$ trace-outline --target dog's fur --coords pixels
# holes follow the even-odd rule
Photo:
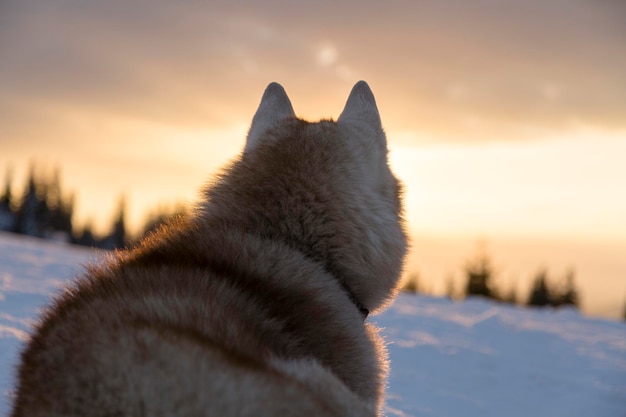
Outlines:
[[[22,356],[12,417],[97,416],[362,416],[380,413],[387,369],[385,350],[374,326],[363,321],[368,310],[380,310],[395,294],[407,244],[401,218],[400,187],[387,165],[387,146],[373,95],[365,81],[356,84],[338,121],[311,123],[298,119],[281,85],[269,84],[250,128],[244,153],[206,189],[206,197],[193,215],[164,227],[133,249],[116,253],[106,264],[90,267],[44,314]]]

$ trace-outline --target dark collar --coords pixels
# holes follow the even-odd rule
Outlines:
[[[363,320],[367,319],[367,318],[369,314],[369,310],[357,303],[355,303],[356,306],[359,310],[363,318]]]
[[[369,314],[369,310],[363,306],[349,289],[343,282],[339,281],[340,286],[341,286],[344,291],[348,296],[350,300],[359,311],[364,321],[367,318]]]

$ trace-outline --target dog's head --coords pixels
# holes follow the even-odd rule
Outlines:
[[[243,159],[247,157],[273,165],[272,172],[292,181],[292,192],[300,192],[312,196],[309,201],[300,197],[293,200],[314,206],[306,213],[316,213],[320,219],[311,219],[305,232],[305,242],[298,242],[304,247],[315,247],[314,256],[325,263],[326,268],[338,278],[354,299],[368,310],[377,310],[395,294],[407,245],[402,218],[401,187],[389,168],[387,158],[387,143],[374,97],[367,83],[361,80],[353,88],[338,121],[323,120],[316,123],[310,123],[297,119],[290,101],[283,88],[275,82],[267,87],[252,123],[247,139]],[[291,204],[283,200],[277,206]],[[298,191],[299,186],[307,189]]]

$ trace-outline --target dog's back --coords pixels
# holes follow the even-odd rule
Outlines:
[[[380,410],[386,367],[385,354],[374,327],[364,322],[366,311],[380,308],[394,293],[406,245],[401,225],[398,184],[386,166],[386,145],[371,92],[365,83],[357,84],[338,122],[312,124],[296,119],[288,99],[279,85],[269,85],[252,124],[244,154],[207,191],[207,196],[195,216],[164,227],[133,249],[115,254],[107,264],[92,267],[48,309],[23,353],[13,416],[169,416],[372,415]]]

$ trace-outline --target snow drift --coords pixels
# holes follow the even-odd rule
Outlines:
[[[389,348],[392,369],[388,389],[386,412],[388,416],[452,416],[615,417],[626,417],[626,323],[584,317],[574,310],[536,310],[495,304],[488,300],[474,299],[458,302],[435,298],[401,294],[391,308],[381,315],[371,318],[383,328]],[[8,416],[19,351],[40,308],[45,305],[51,295],[81,271],[81,265],[99,257],[95,251],[0,233],[0,416]]]

